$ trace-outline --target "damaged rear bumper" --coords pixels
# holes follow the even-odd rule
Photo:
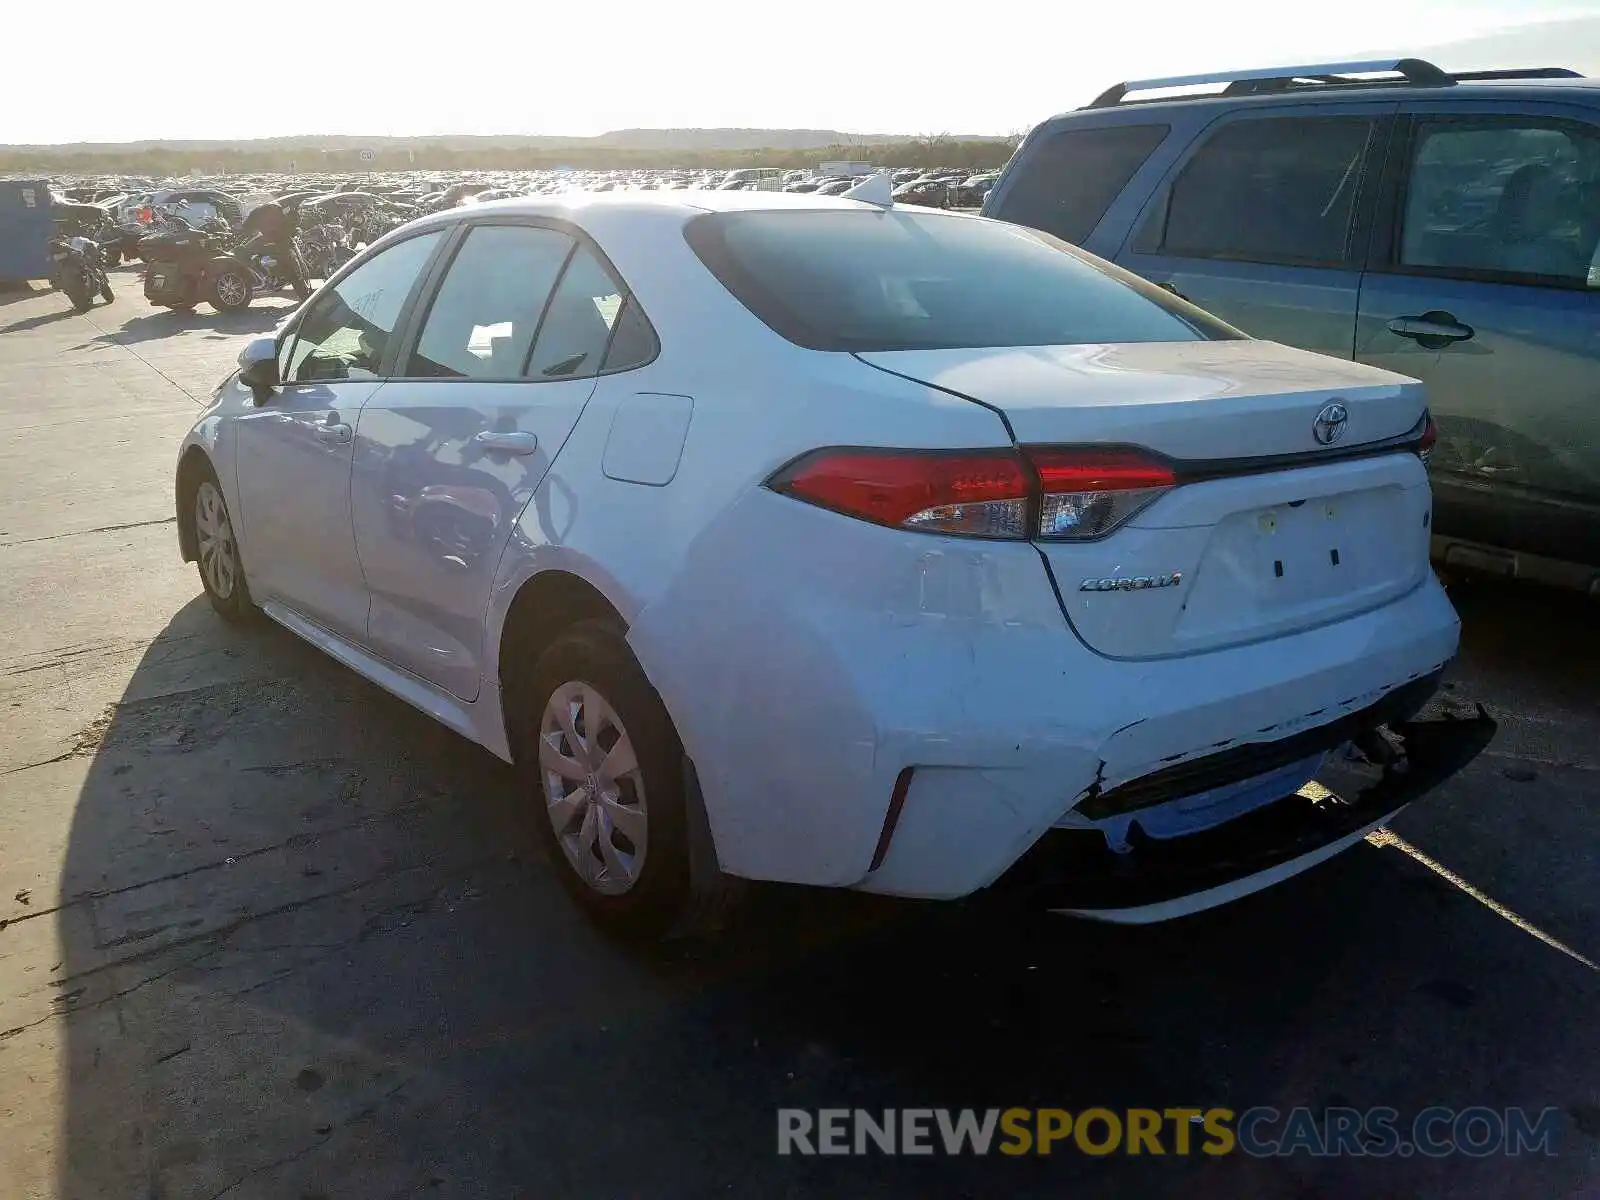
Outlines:
[[[1181,837],[1156,839],[1134,829],[1129,852],[1113,852],[1096,830],[1053,830],[1025,855],[996,886],[1023,889],[1052,910],[1113,922],[1151,923],[1204,910],[1273,885],[1334,856],[1395,816],[1400,810],[1469,764],[1491,741],[1498,725],[1481,707],[1474,717],[1402,721],[1390,726],[1400,754],[1386,766],[1365,768],[1370,779],[1341,796],[1313,783],[1273,803],[1206,830]]]

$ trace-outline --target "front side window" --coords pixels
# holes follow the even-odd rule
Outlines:
[[[284,380],[291,383],[369,379],[377,377],[402,309],[443,233],[439,229],[409,238],[384,250],[360,265],[336,284],[319,292],[299,324]]]
[[[410,377],[441,378],[514,379],[522,376],[545,307],[574,243],[568,235],[552,229],[526,226],[478,226],[471,230],[457,252],[432,303],[404,375]]]
[[[1197,340],[1239,337],[1238,333],[1132,275],[1042,232],[982,218],[893,209],[888,211],[814,210],[728,212],[696,217],[686,228],[686,237],[698,257],[739,301],[782,337],[811,349],[853,352]]]
[[[1374,121],[1363,116],[1252,118],[1230,122],[1208,138],[1172,185],[1159,250],[1170,255],[1292,265],[1343,266],[1352,262],[1352,221]]]
[[[1600,288],[1600,130],[1574,123],[1530,117],[1422,120],[1417,129],[1403,211],[1399,253],[1400,266],[1464,278],[1511,278],[1556,286]]]
[[[1085,241],[1134,174],[1165,139],[1171,127],[1164,125],[1127,125],[1087,129],[1065,129],[1043,138],[1019,156],[994,217],[1035,228],[1077,245]]]

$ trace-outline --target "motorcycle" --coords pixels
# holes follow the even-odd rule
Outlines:
[[[298,229],[294,235],[295,247],[304,265],[303,278],[328,279],[356,252],[350,245],[348,235],[343,226],[329,222]]]
[[[62,236],[53,237],[49,243],[51,263],[50,283],[68,297],[75,311],[86,312],[92,308],[96,293],[107,303],[114,301],[114,293],[106,275],[99,246],[84,236]]]
[[[226,222],[214,217],[196,227],[179,214],[168,215],[164,228],[139,240],[138,253],[146,262],[144,293],[151,304],[188,312],[204,299],[221,314],[241,311],[248,307],[257,293],[293,285],[300,299],[309,294],[309,288],[272,254],[270,246],[249,244],[242,246]]]
[[[235,311],[248,305],[251,296],[248,272],[229,257],[234,239],[226,224],[212,219],[199,228],[178,215],[169,215],[160,228],[140,239],[136,252],[146,263],[143,292],[150,304],[188,313],[202,300],[209,300],[219,312]],[[224,280],[219,297],[217,281]]]

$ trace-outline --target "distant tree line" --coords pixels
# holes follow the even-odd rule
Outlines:
[[[819,149],[674,150],[584,146],[487,146],[453,147],[445,143],[424,141],[409,146],[390,143],[373,148],[371,160],[363,160],[359,143],[342,150],[279,144],[241,148],[159,147],[136,150],[130,147],[17,147],[0,150],[0,173],[127,174],[168,177],[196,172],[206,175],[294,172],[298,173],[379,171],[534,170],[568,166],[581,169],[682,168],[729,169],[743,167],[813,168],[825,160],[866,160],[893,166],[970,168],[976,171],[1002,167],[1017,144],[1018,138],[964,139],[932,135],[895,141],[846,143]]]

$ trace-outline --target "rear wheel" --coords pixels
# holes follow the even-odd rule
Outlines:
[[[252,616],[256,610],[246,580],[237,541],[225,499],[213,471],[207,466],[198,471],[190,498],[197,562],[203,587],[213,608],[228,621],[240,621]]]
[[[594,920],[612,933],[646,941],[667,935],[682,914],[690,894],[682,749],[666,709],[613,624],[587,620],[560,635],[539,658],[526,688],[518,688],[511,709],[523,795],[537,834],[568,891]]]
[[[227,313],[242,311],[248,307],[253,297],[253,288],[244,268],[225,268],[212,276],[210,302],[218,312]]]

